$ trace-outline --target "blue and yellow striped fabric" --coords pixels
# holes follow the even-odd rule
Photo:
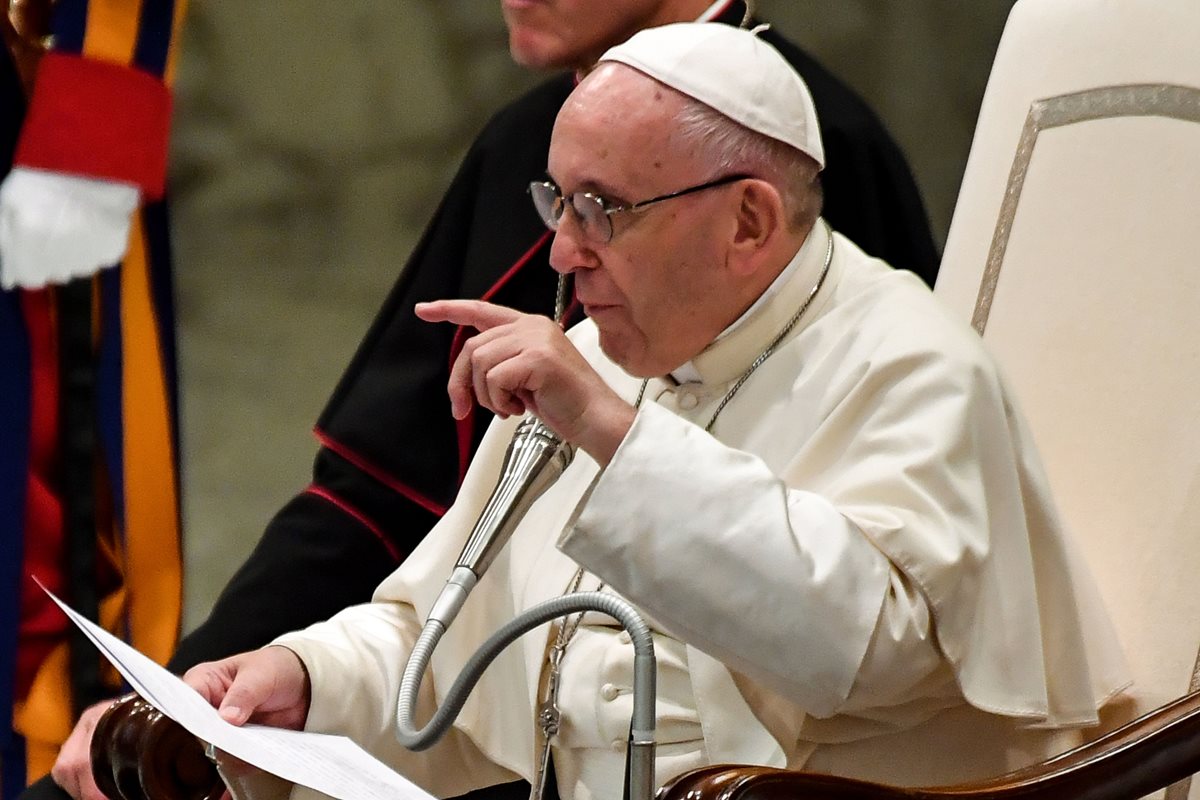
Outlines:
[[[0,728],[0,775],[5,800],[48,771],[78,708],[118,688],[116,674],[101,666],[96,652],[71,642],[71,634],[30,583],[31,572],[157,661],[165,662],[175,646],[179,629],[182,589],[173,290],[165,203],[157,202],[138,209],[126,258],[118,267],[65,287],[0,293],[0,571],[0,714],[12,717],[11,729]],[[54,22],[54,50],[140,69],[172,82],[184,0],[58,0]],[[10,92],[0,97],[3,125],[16,124],[21,100]],[[12,138],[1,137],[0,167],[6,172]],[[85,475],[83,492],[65,491],[72,473]]]

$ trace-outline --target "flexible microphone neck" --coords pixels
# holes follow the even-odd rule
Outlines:
[[[438,642],[462,608],[469,593],[509,539],[529,508],[565,470],[574,457],[574,449],[535,417],[528,416],[518,425],[506,452],[500,476],[463,549],[449,580],[432,606],[411,653],[401,681],[396,710],[396,738],[407,749],[422,750],[437,742],[453,723],[472,687],[501,649],[521,635],[557,617],[594,609],[616,618],[629,633],[635,650],[633,708],[627,755],[626,800],[653,800],[655,781],[655,658],[651,632],[634,607],[621,598],[601,593],[571,594],[547,600],[525,611],[490,637],[466,664],[442,704],[422,729],[416,727],[415,710],[422,680]]]

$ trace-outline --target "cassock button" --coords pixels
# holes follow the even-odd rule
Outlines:
[[[605,701],[613,701],[620,695],[620,688],[611,683],[607,683],[602,686],[600,694]]]
[[[618,638],[621,643],[626,645],[631,644],[631,636],[628,631],[622,630],[619,634]]]
[[[617,739],[612,740],[611,745],[612,749],[619,752],[624,751],[626,747],[626,739],[617,738]]]
[[[697,407],[699,403],[699,399],[694,392],[685,389],[679,391],[678,402],[679,409],[687,410],[691,410]]]

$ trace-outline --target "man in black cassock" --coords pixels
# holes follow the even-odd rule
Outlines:
[[[529,181],[544,174],[551,128],[557,112],[575,83],[572,71],[546,81],[498,112],[476,139],[427,228],[318,421],[315,432],[322,446],[315,461],[313,484],[284,507],[270,523],[256,551],[227,586],[208,621],[181,644],[173,666],[181,670],[200,661],[258,646],[278,633],[299,628],[352,603],[363,601],[453,502],[460,477],[492,416],[479,408],[465,424],[453,421],[445,391],[449,367],[464,333],[419,321],[412,312],[416,302],[451,297],[481,298],[528,312],[553,314],[557,278],[547,262],[550,238],[525,195]],[[782,51],[810,87],[819,115],[829,165],[822,174],[826,219],[868,253],[915,272],[932,285],[938,258],[918,192],[901,152],[865,103],[811,58],[772,30],[763,37]],[[717,19],[737,25],[745,11],[742,2],[725,2]]]
[[[529,67],[566,69],[500,110],[478,136],[317,423],[318,451],[311,485],[276,513],[253,553],[222,592],[207,620],[182,641],[168,667],[179,673],[196,664],[258,647],[284,632],[300,629],[349,605],[368,601],[376,585],[398,565],[453,501],[463,473],[492,416],[480,407],[465,421],[453,420],[445,391],[450,367],[466,332],[420,322],[413,313],[415,303],[444,298],[481,298],[530,313],[554,313],[557,276],[547,263],[551,237],[525,195],[530,181],[544,174],[551,131],[558,110],[574,86],[576,70],[586,70],[600,53],[645,26],[702,18],[728,24],[741,24],[747,11],[742,0],[555,0],[534,4],[504,1],[513,58]],[[866,103],[801,50],[773,30],[762,34],[800,73],[814,96],[828,163],[822,175],[825,219],[866,251],[933,283],[939,261],[920,196],[901,152]],[[22,795],[22,800],[47,800],[66,796],[46,779]],[[81,754],[91,732],[77,727],[75,747]],[[512,785],[512,797],[527,796],[528,784]],[[569,322],[583,318],[577,308],[568,308]]]

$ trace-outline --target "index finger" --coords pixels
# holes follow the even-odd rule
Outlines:
[[[473,327],[481,332],[514,321],[525,315],[514,309],[478,300],[452,299],[415,304],[415,313],[420,319],[430,322],[449,322],[457,325]]]
[[[182,677],[183,681],[204,698],[206,702],[215,707],[219,706],[224,697],[232,677],[225,674],[220,668],[222,662],[205,662],[189,668]]]

